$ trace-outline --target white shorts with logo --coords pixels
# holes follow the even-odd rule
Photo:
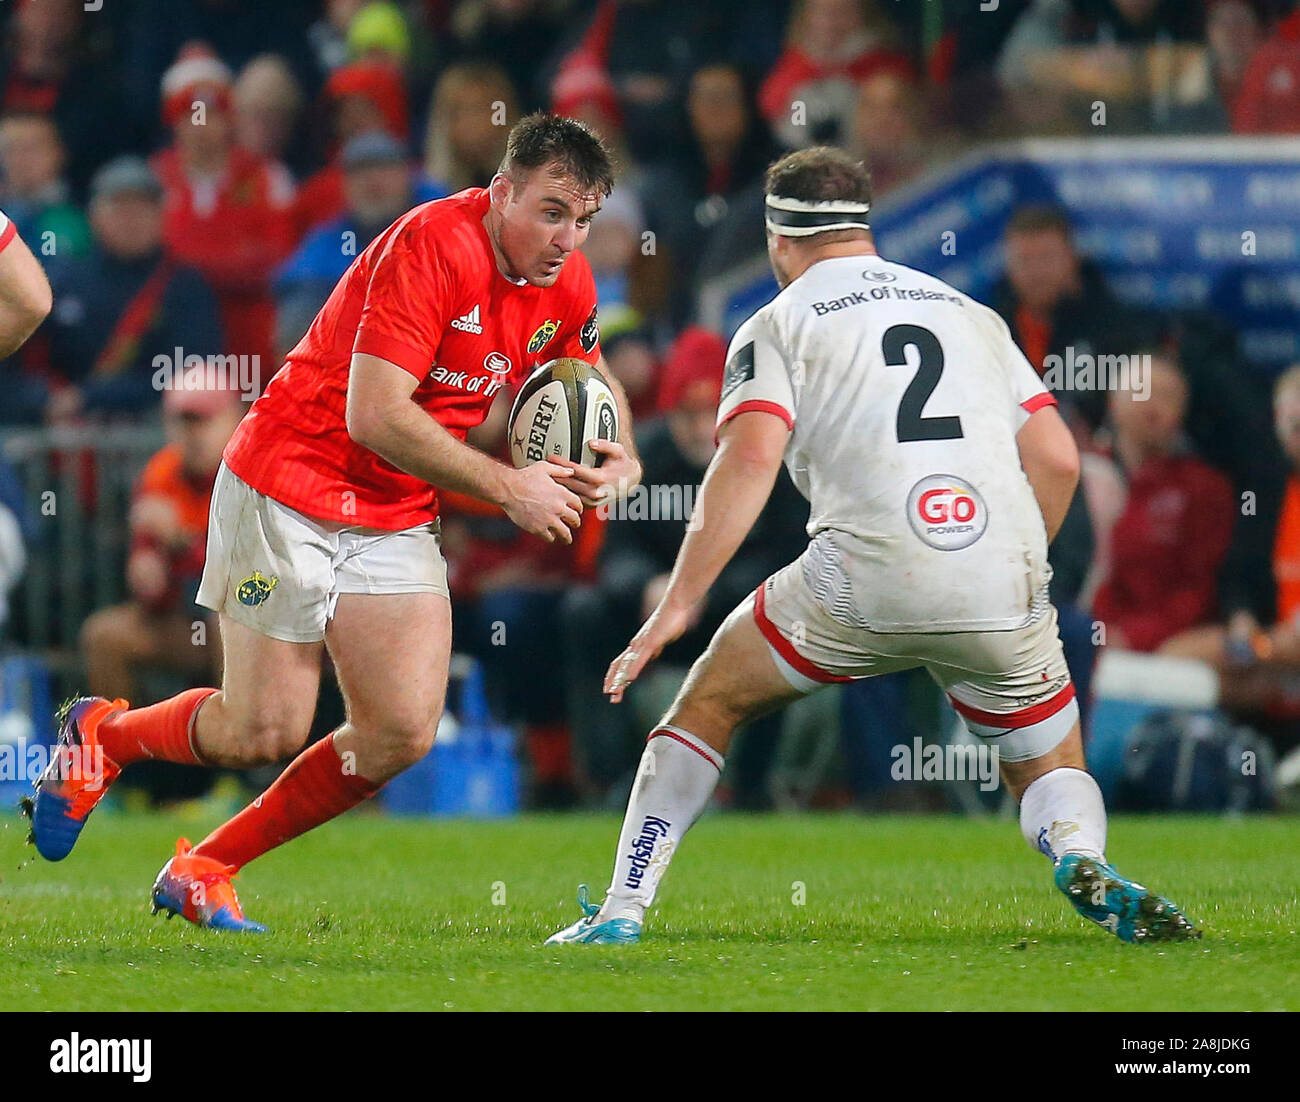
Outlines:
[[[780,670],[794,688],[807,693],[822,685],[924,667],[944,691],[973,734],[998,749],[1000,759],[1015,763],[1040,756],[1062,742],[1078,718],[1078,707],[1057,630],[1056,610],[1044,599],[1039,614],[1025,627],[1007,630],[930,633],[878,633],[831,617],[805,581],[801,559],[768,577],[753,595],[753,615]]]
[[[391,594],[430,592],[448,596],[446,565],[440,550],[440,529],[437,521],[397,531],[354,526],[308,517],[253,489],[222,464],[216,477],[210,508],[206,561],[196,602],[269,637],[290,642],[316,642],[323,639],[340,593]]]

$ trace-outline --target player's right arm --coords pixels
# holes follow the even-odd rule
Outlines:
[[[352,439],[400,469],[431,484],[498,504],[517,526],[550,542],[572,542],[571,530],[580,524],[581,500],[555,480],[568,470],[552,462],[540,462],[517,470],[458,440],[411,398],[419,380],[408,370],[374,355],[354,351],[351,362],[346,409],[346,428]]]
[[[8,357],[19,349],[48,315],[52,307],[52,292],[43,268],[16,232],[16,226],[0,212],[0,358]]]
[[[1054,405],[1044,405],[1032,412],[1018,432],[1016,438],[1022,466],[1035,495],[1043,517],[1049,544],[1054,539],[1064,520],[1081,474],[1079,454],[1072,434]]]

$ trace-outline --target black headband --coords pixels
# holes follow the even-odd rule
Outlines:
[[[869,229],[868,213],[870,209],[870,202],[849,200],[826,200],[810,201],[767,195],[765,199],[766,224],[769,231],[779,235],[800,237],[837,229]]]

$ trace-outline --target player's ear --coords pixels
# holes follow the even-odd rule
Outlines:
[[[507,174],[498,172],[491,180],[489,186],[489,193],[491,205],[501,214],[510,200],[513,186],[510,178]]]

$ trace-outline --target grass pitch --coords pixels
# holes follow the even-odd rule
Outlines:
[[[1172,896],[1205,930],[1204,940],[1161,947],[1129,947],[1077,917],[1051,885],[1048,863],[1027,850],[1014,822],[957,818],[709,815],[690,833],[670,871],[640,946],[543,948],[544,937],[577,918],[573,889],[584,879],[601,898],[619,823],[610,816],[533,816],[505,822],[434,822],[352,814],[258,860],[237,881],[247,914],[272,928],[267,936],[222,935],[149,916],[146,893],[180,833],[196,839],[215,823],[213,816],[135,815],[106,809],[97,813],[71,858],[47,865],[23,844],[26,823],[6,814],[0,834],[0,989],[4,1007],[37,1010],[493,1009],[1300,1010],[1299,822],[1293,819],[1123,818],[1112,820],[1110,857],[1120,870]]]

